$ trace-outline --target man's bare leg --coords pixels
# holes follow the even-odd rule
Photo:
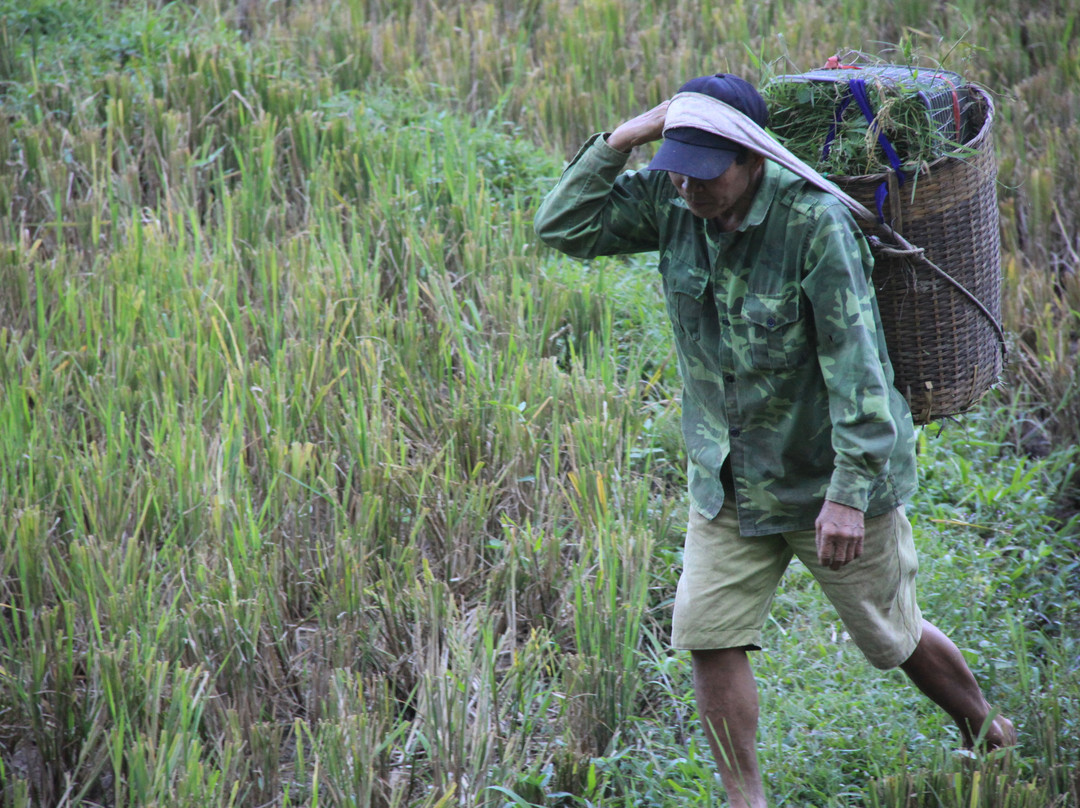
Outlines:
[[[757,687],[746,652],[740,648],[692,652],[695,693],[699,715],[703,724],[732,808],[765,808],[766,802],[757,759],[757,731],[759,711]]]
[[[900,667],[921,691],[950,715],[960,728],[965,748],[972,749],[992,710],[958,648],[949,638],[932,624],[924,620],[922,636],[914,652]],[[985,730],[981,744],[987,750],[1016,745],[1017,733],[1009,720],[999,715]]]

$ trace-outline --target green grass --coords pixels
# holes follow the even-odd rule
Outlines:
[[[906,4],[889,11],[858,2],[811,4],[445,3],[0,2],[0,806],[195,806],[706,805],[722,798],[690,698],[689,660],[665,647],[687,508],[675,362],[651,257],[574,263],[537,246],[531,212],[580,140],[663,98],[687,76],[725,68],[756,78],[816,66],[835,49],[886,51],[955,69],[995,90],[1011,358],[1007,381],[975,414],[921,432],[922,491],[911,509],[921,550],[923,608],[956,639],[997,705],[1021,719],[1021,747],[1010,760],[972,763],[953,753],[957,733],[895,674],[879,675],[862,661],[801,567],[790,570],[755,665],[763,693],[762,759],[772,793],[792,805],[1076,805],[1080,799],[1078,557],[1076,220],[1077,89],[1077,8]]]
[[[804,82],[792,77],[775,77],[762,90],[770,109],[769,128],[789,150],[824,174],[848,176],[882,173],[891,169],[878,141],[883,135],[901,158],[903,171],[913,173],[947,154],[956,153],[969,138],[968,134],[959,134],[950,126],[945,128],[931,115],[940,109],[945,82],[916,84],[918,73],[876,76],[867,72],[872,66],[867,65],[860,74],[841,73],[846,76],[864,75],[875,122],[871,127],[857,105],[849,103],[839,123],[833,122],[846,97],[846,82]],[[936,104],[931,109],[919,94],[920,88]],[[836,139],[828,140],[831,132]]]

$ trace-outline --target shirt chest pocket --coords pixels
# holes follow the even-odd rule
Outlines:
[[[700,341],[703,323],[716,319],[715,307],[712,296],[708,291],[709,278],[707,273],[696,265],[687,262],[673,255],[664,257],[660,264],[669,316],[676,332],[680,332],[688,339]]]
[[[744,299],[742,313],[746,326],[747,359],[752,368],[764,370],[778,370],[794,368],[802,365],[809,357],[808,332],[805,318],[800,316],[800,295],[797,288],[788,293],[773,295],[747,293]]]

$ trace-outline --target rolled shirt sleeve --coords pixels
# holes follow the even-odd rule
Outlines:
[[[607,143],[603,134],[596,134],[586,142],[563,172],[559,182],[545,198],[534,217],[534,227],[540,239],[547,245],[573,257],[583,258],[657,250],[658,246],[657,218],[649,213],[655,209],[655,184],[648,175],[624,171],[629,155],[614,149]]]

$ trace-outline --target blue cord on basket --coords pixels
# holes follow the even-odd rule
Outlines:
[[[822,154],[823,161],[827,158],[832,144],[836,136],[844,112],[853,98],[871,127],[873,127],[875,116],[869,100],[865,79],[850,79],[847,84],[847,91],[835,110],[833,122],[827,135]],[[897,177],[900,187],[906,182],[906,176],[901,167],[901,160],[885,134],[879,129],[878,142]],[[888,194],[887,182],[883,182],[875,191],[875,198],[879,220],[884,223],[884,204]]]

